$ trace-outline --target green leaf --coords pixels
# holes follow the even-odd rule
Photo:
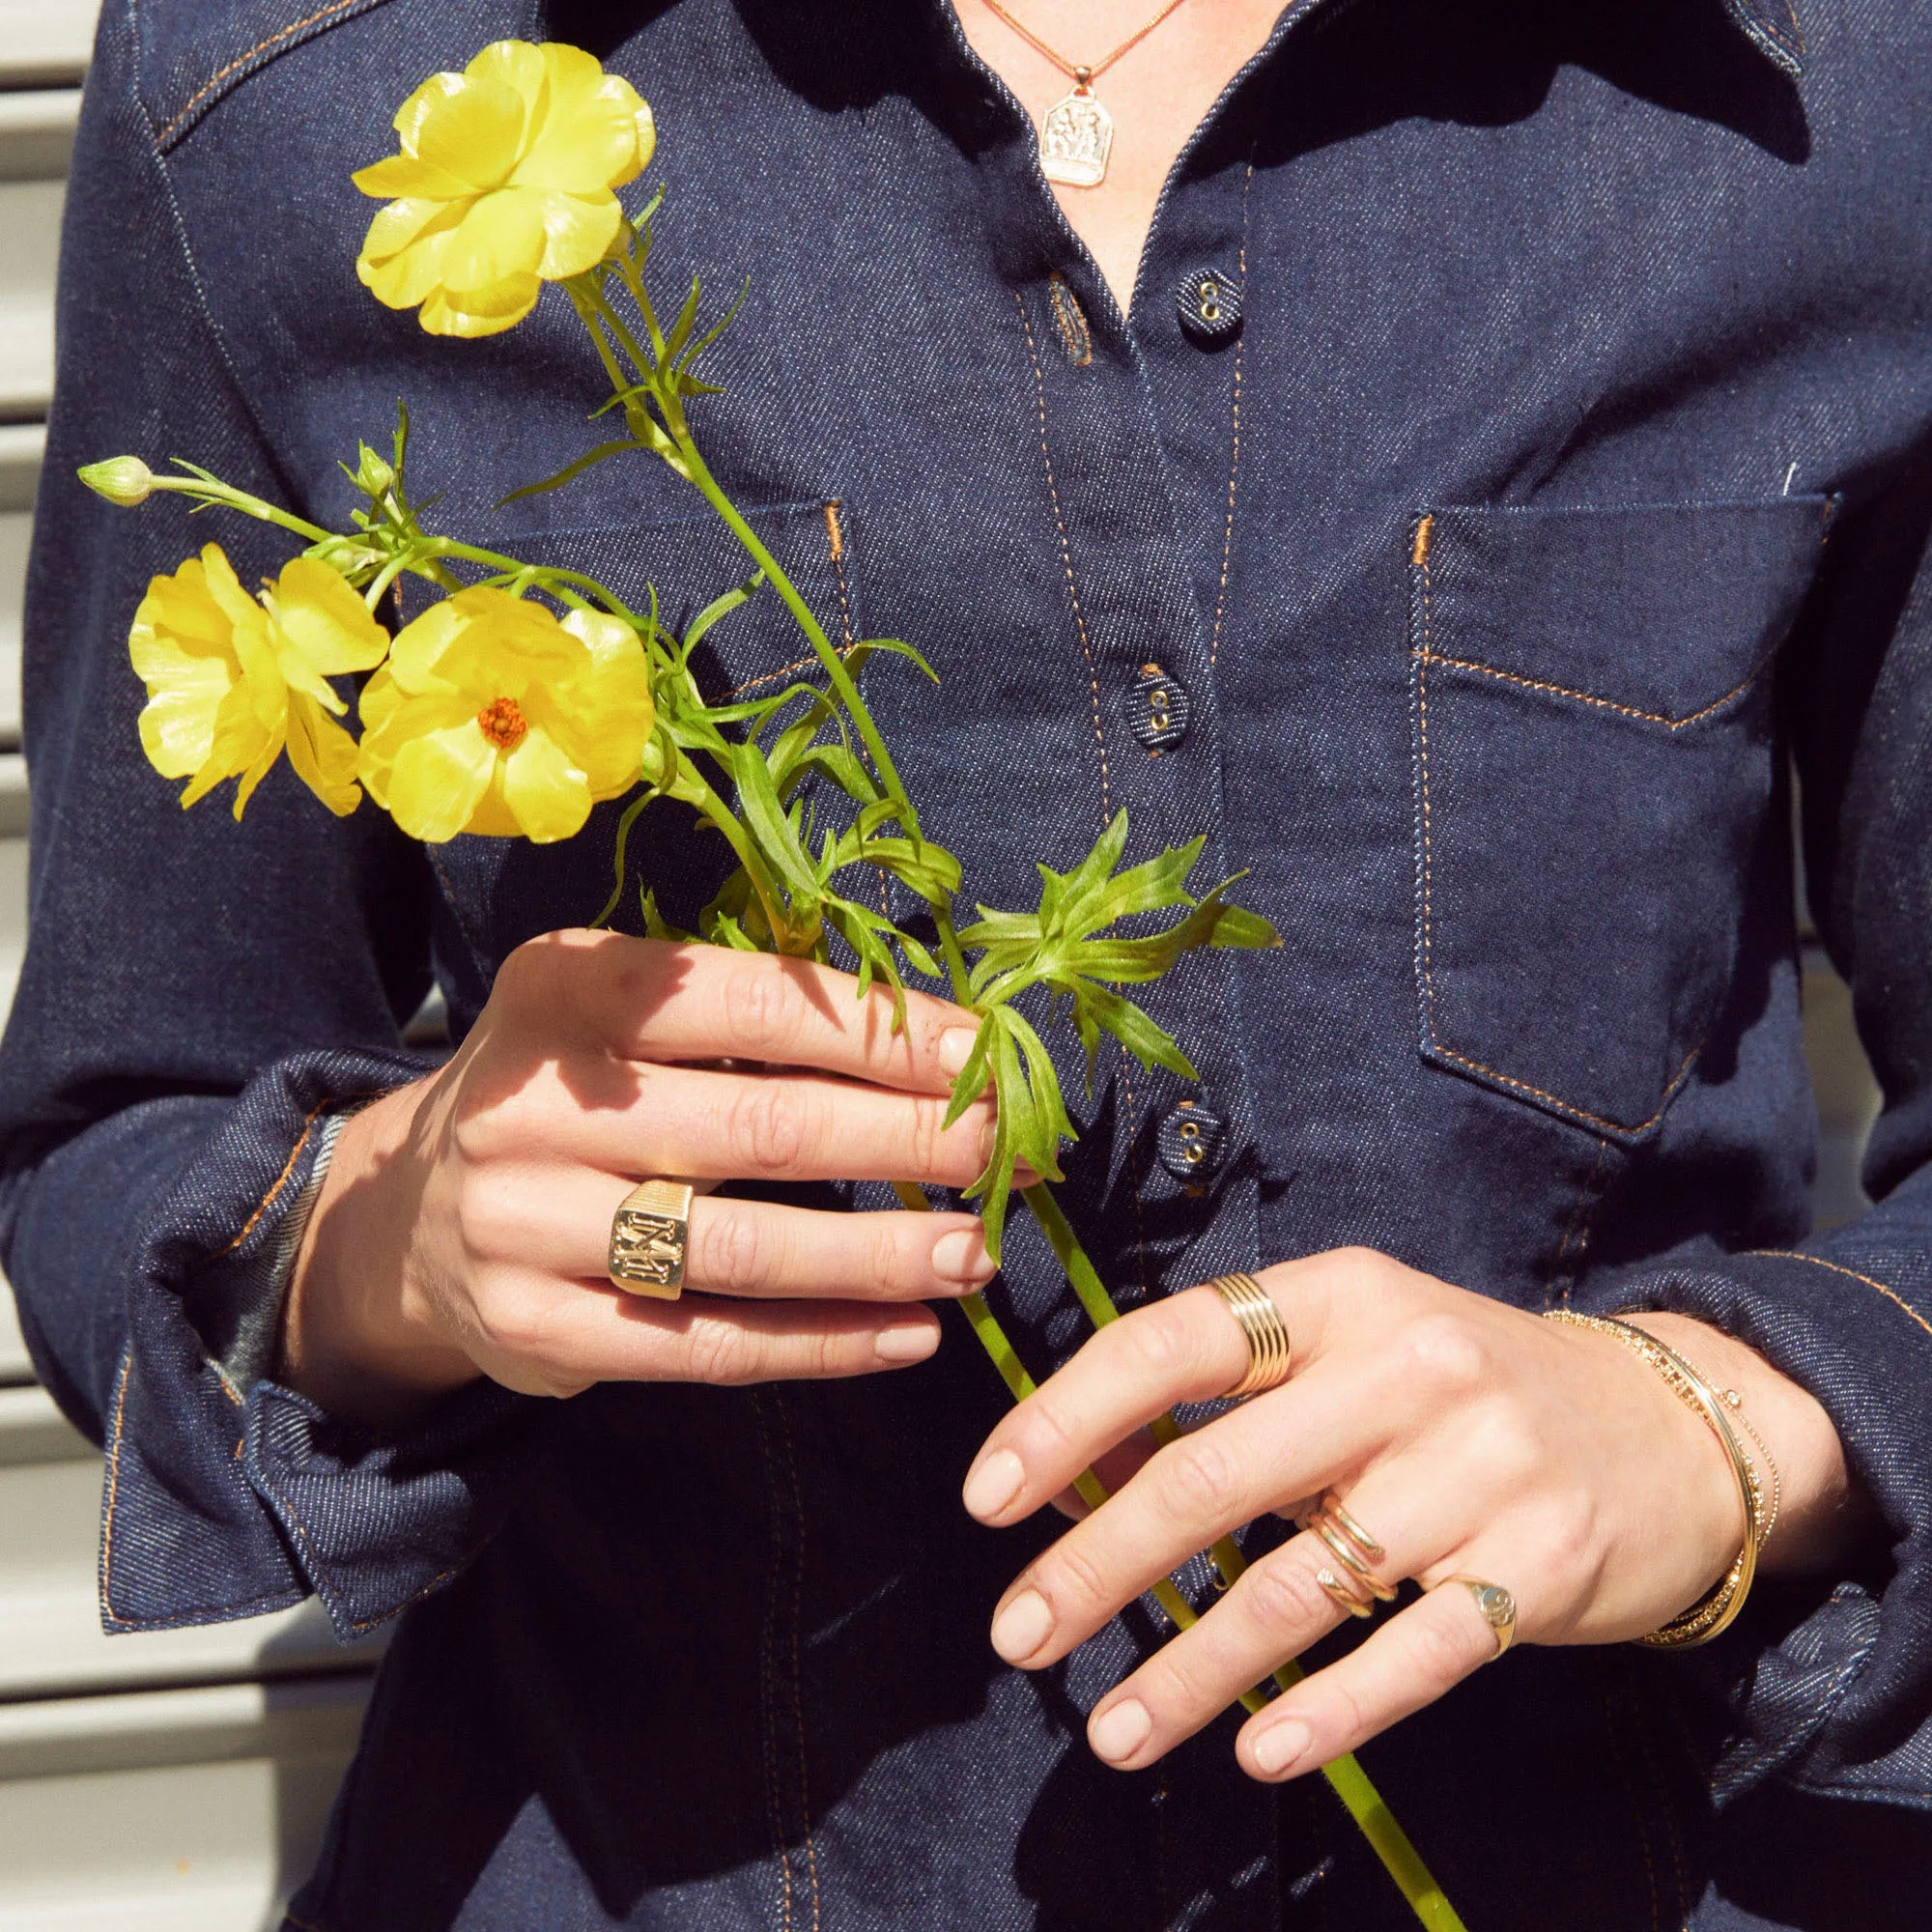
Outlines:
[[[766,582],[765,572],[759,568],[741,583],[722,594],[700,611],[686,631],[681,647],[682,656],[687,659],[696,646],[716,624],[750,601]]]
[[[494,508],[500,509],[518,500],[555,491],[610,457],[634,449],[638,445],[632,438],[604,442],[586,452],[548,478],[517,489],[496,502]]]

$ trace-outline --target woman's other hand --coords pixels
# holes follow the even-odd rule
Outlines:
[[[1737,1478],[1718,1437],[1645,1360],[1610,1335],[1544,1321],[1361,1250],[1343,1250],[1268,1269],[1258,1278],[1281,1310],[1294,1347],[1292,1378],[1154,1453],[1118,1448],[1170,1406],[1222,1395],[1247,1369],[1249,1345],[1218,1293],[1201,1287],[1137,1311],[1094,1335],[1075,1358],[995,1428],[966,1478],[966,1507],[988,1524],[1011,1524],[1063,1492],[1080,1470],[1109,1457],[1135,1466],[1111,1498],[1061,1537],[1007,1592],[993,1621],[993,1644],[1008,1661],[1032,1669],[1056,1662],[1154,1582],[1219,1537],[1272,1510],[1298,1516],[1330,1490],[1386,1555],[1372,1568],[1382,1585],[1474,1576],[1514,1593],[1518,1641],[1609,1644],[1660,1628],[1705,1594],[1733,1563],[1747,1530]],[[1193,1628],[1176,1636],[1095,1707],[1088,1730],[1095,1753],[1125,1770],[1149,1765],[1348,1619],[1316,1574],[1340,1569],[1333,1550],[1308,1528],[1256,1563]],[[1280,1779],[1331,1761],[1443,1693],[1497,1654],[1497,1638],[1468,1589],[1450,1586],[1384,1615],[1361,1645],[1276,1698],[1240,1731],[1236,1754],[1252,1776]],[[1651,1314],[1639,1321],[1720,1387],[1738,1390],[1782,1478],[1782,1507],[1760,1566],[1789,1572],[1829,1567],[1863,1526],[1836,1432],[1819,1404],[1744,1345],[1693,1320]]]
[[[380,1425],[483,1374],[522,1392],[565,1396],[605,1379],[746,1381],[865,1374],[924,1360],[938,1345],[938,1318],[920,1303],[970,1293],[993,1274],[977,1217],[959,1213],[818,1211],[707,1193],[719,1181],[906,1180],[959,1188],[980,1173],[992,1115],[983,1103],[943,1130],[952,1076],[964,1062],[976,1021],[959,1008],[909,993],[906,1028],[893,1032],[891,996],[876,987],[861,1002],[852,977],[800,961],[589,932],[563,932],[526,944],[506,961],[474,1030],[443,1069],[377,1101],[345,1122],[295,1271],[284,1322],[283,1379],[339,1416]],[[611,1285],[605,1266],[613,1213],[641,1178],[694,1182],[684,1299],[639,1299]]]

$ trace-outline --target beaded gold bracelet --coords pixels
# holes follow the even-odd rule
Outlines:
[[[1656,1649],[1687,1648],[1709,1642],[1727,1629],[1741,1612],[1754,1577],[1757,1557],[1775,1523],[1781,1499],[1781,1483],[1762,1439],[1742,1414],[1741,1398],[1735,1391],[1716,1389],[1686,1360],[1647,1331],[1619,1320],[1554,1308],[1545,1311],[1547,1319],[1604,1332],[1632,1350],[1657,1371],[1680,1401],[1706,1422],[1726,1451],[1737,1482],[1746,1518],[1746,1531],[1739,1555],[1719,1581],[1698,1603],[1635,1642]],[[1757,1444],[1771,1477],[1772,1496],[1767,1504],[1765,1487],[1730,1423],[1733,1412]]]

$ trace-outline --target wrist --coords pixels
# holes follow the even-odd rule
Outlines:
[[[1759,1569],[1766,1575],[1825,1575],[1844,1563],[1869,1532],[1869,1502],[1854,1479],[1834,1425],[1821,1404],[1805,1388],[1776,1371],[1754,1349],[1703,1321],[1668,1312],[1648,1311],[1621,1318],[1671,1348],[1717,1388],[1739,1398],[1730,1407],[1744,1450],[1757,1463],[1775,1467],[1782,1498],[1776,1519],[1759,1555]]]
[[[412,1129],[426,1083],[418,1082],[382,1096],[344,1121],[292,1270],[282,1317],[279,1379],[342,1420],[380,1426],[396,1424],[437,1397],[477,1378],[474,1363],[440,1329],[431,1298],[413,1291],[410,1254],[422,1194],[417,1163],[412,1157]]]

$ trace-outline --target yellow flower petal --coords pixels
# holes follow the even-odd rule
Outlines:
[[[467,78],[463,87],[431,103],[415,128],[414,153],[417,158],[468,184],[471,191],[494,188],[508,178],[522,149],[528,105],[515,89],[490,78]]]
[[[467,308],[471,293],[496,288],[511,277],[535,274],[544,258],[547,242],[545,198],[526,189],[505,189],[478,198],[446,242],[439,274],[445,292]]]
[[[346,816],[356,809],[362,793],[355,781],[359,750],[352,737],[310,701],[298,696],[291,700],[288,716],[287,750],[292,768],[312,792],[337,816]]]
[[[337,573],[313,558],[296,557],[285,567],[278,578],[272,600],[273,622],[289,644],[319,673],[333,675],[371,669],[382,662],[389,647],[389,638],[369,611],[362,599]]]
[[[476,190],[461,177],[410,154],[393,155],[351,174],[352,183],[364,194],[378,199],[400,198],[420,198],[439,201],[465,198]]]
[[[510,179],[517,184],[563,192],[585,193],[607,190],[619,181],[634,179],[639,167],[635,92],[619,79],[605,76],[595,61],[580,54],[581,68],[560,67],[553,72],[547,110]]]
[[[144,751],[159,775],[171,779],[186,778],[200,771],[208,760],[213,744],[214,717],[233,681],[223,666],[211,660],[184,666],[186,674],[159,689],[151,684],[151,696],[139,716],[138,728]]]
[[[533,728],[503,760],[502,796],[524,836],[535,842],[554,842],[574,836],[587,819],[593,800],[586,776],[545,732]]]
[[[625,226],[623,210],[611,193],[583,197],[561,193],[546,193],[540,199],[545,234],[545,249],[537,271],[547,280],[559,280],[584,271],[611,253],[612,245]]]
[[[422,303],[419,313],[421,327],[429,333],[464,338],[481,338],[508,331],[533,310],[543,286],[535,274],[512,278],[490,289],[469,292],[459,297],[439,288]]]
[[[539,104],[551,71],[545,57],[549,49],[519,41],[506,40],[488,44],[470,60],[465,71],[466,80],[490,82],[514,92],[528,109]],[[593,59],[585,53],[581,58]]]
[[[473,721],[412,739],[397,752],[387,777],[387,806],[398,826],[411,837],[431,843],[444,842],[463,831],[490,785],[498,754]]]
[[[418,130],[432,109],[449,97],[461,91],[465,84],[465,75],[441,71],[431,76],[409,96],[393,117],[392,124],[406,153],[415,156]]]

